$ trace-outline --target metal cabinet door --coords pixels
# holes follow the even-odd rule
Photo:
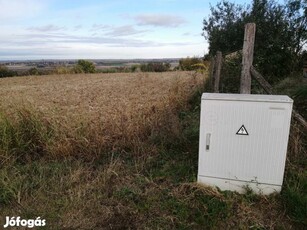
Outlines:
[[[199,175],[213,178],[235,180],[246,182],[264,183],[275,185],[281,185],[282,183],[288,138],[289,124],[285,124],[290,121],[291,112],[289,115],[289,104],[242,101],[202,100],[201,111],[200,149],[199,162]]]

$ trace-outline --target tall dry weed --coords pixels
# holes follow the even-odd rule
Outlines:
[[[48,153],[48,147],[54,134],[54,130],[52,125],[49,120],[44,118],[38,111],[34,111],[30,108],[23,108],[19,108],[13,116],[4,112],[1,113],[0,118],[0,145],[1,159],[0,163],[3,164],[9,159],[11,159],[11,161],[28,162],[38,158],[42,157]]]

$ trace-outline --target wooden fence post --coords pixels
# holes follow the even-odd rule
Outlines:
[[[210,89],[213,89],[214,85],[214,73],[215,63],[215,59],[213,56],[210,60],[209,75],[209,79]]]
[[[254,23],[247,23],[245,26],[244,42],[243,47],[242,68],[241,76],[240,91],[241,94],[250,94],[251,92],[251,78],[250,69],[253,63],[253,59],[254,45],[255,38],[256,24]]]
[[[220,78],[222,63],[222,52],[218,51],[217,50],[215,63],[214,80],[214,93],[219,93],[219,86]]]

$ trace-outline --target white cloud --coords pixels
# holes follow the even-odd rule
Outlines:
[[[99,31],[103,31],[105,36],[110,37],[117,37],[134,35],[139,34],[146,32],[148,31],[146,30],[138,30],[134,28],[135,27],[131,25],[115,26],[108,25],[102,24],[93,24],[91,30],[89,31],[94,31],[95,33],[93,34],[97,35]]]
[[[30,27],[27,29],[31,31],[44,32],[54,32],[63,30],[67,29],[65,27],[55,26],[57,25],[48,24],[50,25],[40,26],[34,27]]]
[[[133,27],[134,26],[129,25],[125,25],[123,26],[115,27],[109,32],[104,35],[117,37],[122,36],[126,36],[138,34],[146,32],[146,30],[138,30]]]
[[[0,43],[2,43],[4,47],[22,47],[30,49],[36,47],[51,47],[58,44],[66,44],[69,46],[73,44],[86,45],[86,44],[101,45],[113,47],[135,47],[158,46],[162,44],[155,43],[157,42],[130,38],[123,38],[111,36],[87,36],[73,35],[61,33],[38,32],[36,33],[19,34],[14,34],[14,39],[0,38]]]
[[[77,25],[73,27],[75,28],[72,30],[76,31],[82,29],[83,26],[81,25]]]
[[[102,30],[106,30],[110,28],[110,26],[109,25],[101,24],[93,24],[92,27],[91,31],[92,30],[93,31]]]
[[[174,15],[164,14],[141,14],[134,17],[138,25],[147,25],[161,27],[177,27],[185,23],[186,23],[186,21],[183,17]]]
[[[202,56],[204,53],[203,44],[192,44],[185,47],[185,49],[180,49],[176,46],[159,46],[137,47],[120,47],[122,48],[115,47],[105,46],[101,44],[71,44],[68,46],[59,44],[48,47],[40,47],[38,46],[30,49],[25,47],[23,48],[8,48],[1,50],[0,48],[0,60],[13,59],[43,59],[53,58],[76,59],[82,58],[91,59],[110,59],[125,58],[129,59],[138,58],[177,58],[191,56]]]
[[[54,57],[55,58],[79,58],[83,57],[92,58],[124,58],[179,57],[198,55],[203,53],[203,48],[204,44],[198,39],[194,38],[193,28],[188,27],[186,19],[178,14],[174,13],[167,14],[151,13],[128,15],[121,12],[116,12],[109,14],[102,15],[101,10],[113,9],[103,6],[99,7],[90,4],[86,7],[70,8],[60,7],[60,11],[54,4],[60,4],[60,0],[0,0],[0,45],[0,60],[18,58],[24,59]],[[189,19],[189,23],[192,23],[192,19],[185,14],[180,14],[185,16]],[[125,18],[117,18],[120,15]],[[189,30],[189,34],[183,34]],[[117,17],[112,19],[112,15]],[[103,18],[105,15],[109,18]],[[166,31],[170,28],[174,29]]]

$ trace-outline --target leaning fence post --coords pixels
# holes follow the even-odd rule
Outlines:
[[[250,70],[251,74],[257,81],[268,94],[274,94],[274,91],[272,87],[264,78],[252,65]],[[303,117],[297,112],[293,109],[292,112],[293,117],[304,127],[307,131],[307,123]]]
[[[220,78],[222,63],[222,53],[221,51],[217,51],[216,56],[215,64],[214,79],[214,92],[217,93],[219,92],[219,86]]]
[[[243,47],[242,68],[241,76],[240,91],[241,94],[250,94],[251,92],[251,78],[250,69],[253,63],[253,59],[254,45],[255,38],[256,24],[254,23],[247,23],[245,26],[244,42]]]

